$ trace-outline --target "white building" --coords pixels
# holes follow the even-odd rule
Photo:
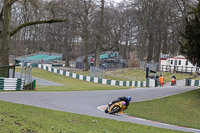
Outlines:
[[[170,56],[166,57],[162,57],[161,55],[160,62],[160,70],[163,71],[169,71],[184,72],[189,73],[198,72],[199,74],[199,66],[198,68],[195,64],[195,66],[183,56],[181,55],[177,55],[179,56],[168,57]]]

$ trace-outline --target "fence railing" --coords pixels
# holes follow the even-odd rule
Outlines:
[[[10,78],[14,78],[15,76],[15,66],[0,66],[0,77]]]
[[[153,63],[144,61],[140,61],[140,68],[144,70],[146,70],[147,66],[149,69],[150,70],[159,71],[159,68],[160,64],[158,63]]]
[[[91,77],[104,78],[104,70],[103,69],[91,66],[90,67],[90,72],[89,70],[90,74]]]
[[[190,73],[191,74],[196,73],[200,73],[199,68],[200,67],[192,67],[178,66],[165,65],[161,65],[160,70],[160,71],[165,72],[173,72],[186,73]]]
[[[32,83],[32,64],[29,64],[28,66],[24,68],[25,70],[24,81],[25,79],[25,85]]]
[[[165,65],[161,65],[158,63],[148,63],[144,61],[140,61],[140,68],[144,70],[146,70],[147,66],[149,69],[149,70],[153,70],[159,72],[159,71],[162,72],[171,72],[184,73],[195,74],[193,73],[197,74],[200,74],[199,67],[195,67],[179,66]]]

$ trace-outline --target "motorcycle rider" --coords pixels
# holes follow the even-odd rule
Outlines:
[[[121,101],[125,101],[126,103],[126,108],[124,109],[127,109],[131,100],[131,97],[129,96],[125,97],[125,96],[121,97],[120,97],[116,100],[115,100],[108,104],[108,107],[105,111],[105,113],[108,113],[108,108],[113,104]]]
[[[172,79],[174,79],[175,80],[175,84],[176,84],[176,77],[174,73],[171,78]]]
[[[173,77],[176,81],[176,77],[175,74],[173,74],[171,80]]]

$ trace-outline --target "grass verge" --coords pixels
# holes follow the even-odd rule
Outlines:
[[[197,77],[192,80],[200,80],[200,76],[197,76]]]
[[[111,80],[126,81],[131,81],[131,80],[135,81],[135,80],[139,81],[143,81],[147,80],[145,78],[145,71],[144,71],[140,69],[127,68],[125,69],[117,69],[113,71],[105,71],[104,74],[104,78],[107,79]],[[87,71],[71,71],[74,73],[81,74],[87,76],[89,76],[89,72]],[[110,73],[112,74],[109,74]]]
[[[118,71],[118,69],[114,71],[111,71],[112,75],[106,74],[110,72],[108,71],[107,71],[105,76],[103,77],[110,80],[130,81],[131,81],[131,78],[134,82],[135,80],[138,81],[145,81],[146,79],[146,72],[141,69],[134,69],[128,68],[130,69],[119,69]],[[179,80],[188,78],[193,76],[189,74],[185,74],[177,73],[175,74],[178,81]],[[169,72],[161,72],[161,73],[165,78],[166,76],[166,82],[171,82],[171,78],[173,74]],[[81,74],[87,76],[89,76],[89,72],[87,71],[71,71],[74,73]],[[160,74],[158,71],[157,75],[159,76]],[[128,77],[130,78],[127,78]]]
[[[187,92],[180,94],[159,99],[153,99],[155,100],[141,102],[131,103],[131,104],[126,112],[127,113],[132,116],[134,116],[151,120],[158,121],[175,125],[183,126],[200,129],[200,89],[196,90],[195,90],[188,92]]]
[[[124,132],[129,133],[127,132],[134,133],[142,133],[146,132],[157,133],[166,133],[179,132],[165,129],[158,128],[147,126],[140,125],[126,122],[122,122],[113,120],[106,119],[94,117],[92,117],[70,113],[40,108],[29,106],[17,104],[10,103],[2,101],[0,101],[0,133],[8,133],[6,132],[15,133],[25,133],[29,132],[34,133],[126,133]]]
[[[80,81],[82,80],[75,79],[61,75],[49,72],[41,69],[35,68],[33,68],[32,70],[32,74],[35,78],[36,77],[50,81],[52,81],[63,85],[61,86],[50,86],[52,87],[46,86],[39,86],[37,87],[37,91],[81,91],[98,90],[106,90],[123,89],[127,89],[130,87],[121,87],[117,86],[105,85],[89,82],[85,81]],[[21,71],[19,69],[19,67],[17,71]]]

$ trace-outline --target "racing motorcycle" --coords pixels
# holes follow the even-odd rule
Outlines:
[[[114,104],[109,104],[105,111],[105,113],[114,114],[119,113],[119,111],[122,115],[124,110],[125,110],[126,106],[126,102],[124,101],[119,101],[121,102],[112,103]]]
[[[171,86],[176,85],[176,81],[173,77],[171,80]]]

